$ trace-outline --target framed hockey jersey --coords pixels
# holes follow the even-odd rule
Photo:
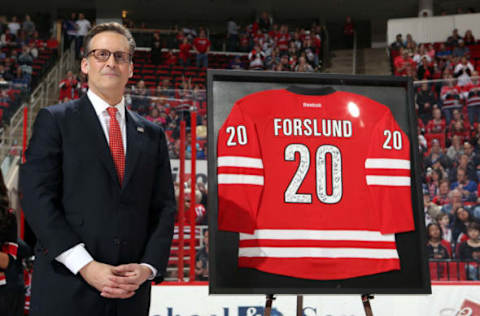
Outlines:
[[[421,203],[418,192],[415,130],[410,100],[411,83],[402,78],[310,75],[215,71],[209,73],[209,206],[211,235],[210,293],[426,293],[430,291],[423,245],[422,217],[417,214]]]

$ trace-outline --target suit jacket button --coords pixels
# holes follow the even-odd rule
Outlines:
[[[121,242],[119,238],[115,238],[113,239],[114,245],[118,246],[119,245],[120,245]]]

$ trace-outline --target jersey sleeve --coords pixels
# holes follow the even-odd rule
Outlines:
[[[255,227],[257,213],[264,184],[264,178],[263,165],[256,127],[252,119],[243,113],[239,103],[235,103],[227,119],[219,131],[217,146],[217,170],[218,192],[218,229],[223,230],[252,234]]]
[[[410,231],[414,230],[414,226],[411,195],[411,176],[410,145],[408,137],[398,125],[390,111],[387,111],[376,125],[373,132],[369,146],[368,154],[365,160],[365,170],[366,182],[372,203],[377,214],[380,224],[380,231],[384,234],[396,233]]]

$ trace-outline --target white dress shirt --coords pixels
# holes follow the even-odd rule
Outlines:
[[[94,260],[85,247],[85,243],[80,243],[62,253],[55,259],[65,265],[72,273],[76,274],[87,264]],[[110,116],[107,111],[107,109],[110,105],[89,89],[87,95],[92,104],[103,129],[107,144],[109,141],[109,136]],[[125,154],[127,148],[126,131],[126,125],[125,104],[123,96],[120,102],[114,106],[117,108],[116,117],[119,124],[122,136],[122,141]],[[145,263],[140,263],[151,269],[152,273],[149,279],[153,279],[157,274],[157,270],[149,264]]]

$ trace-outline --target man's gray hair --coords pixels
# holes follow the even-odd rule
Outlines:
[[[120,24],[116,22],[108,22],[106,23],[98,24],[90,30],[87,34],[84,39],[84,56],[86,57],[90,50],[89,46],[92,38],[96,35],[103,32],[115,32],[124,36],[125,36],[129,44],[129,52],[133,58],[133,56],[136,46],[135,41],[131,33],[127,28]]]

